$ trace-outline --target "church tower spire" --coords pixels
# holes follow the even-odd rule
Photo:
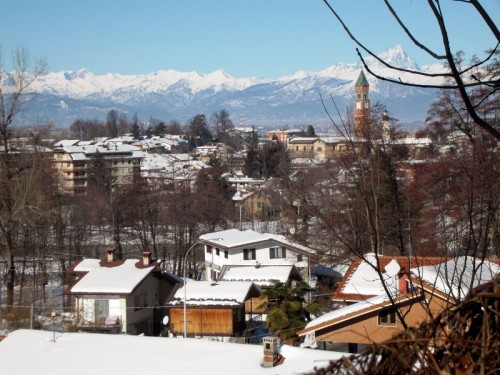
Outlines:
[[[355,84],[355,91],[356,97],[354,103],[354,123],[355,137],[360,138],[365,138],[365,139],[370,137],[370,101],[368,97],[369,89],[369,84],[362,69]]]

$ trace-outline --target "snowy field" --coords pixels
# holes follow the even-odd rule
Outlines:
[[[48,375],[69,373],[73,375],[102,374],[133,375],[151,373],[178,374],[216,374],[220,375],[231,374],[244,375],[267,374],[272,375],[299,374],[312,371],[314,367],[325,367],[329,361],[342,357],[346,353],[299,348],[283,345],[280,353],[285,357],[284,364],[271,368],[263,368],[259,365],[263,356],[263,346],[235,344],[195,339],[169,338],[79,333],[58,333],[53,343],[53,332],[30,330],[19,330],[12,333],[0,343],[0,360],[2,373]]]

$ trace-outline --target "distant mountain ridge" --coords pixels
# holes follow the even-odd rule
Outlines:
[[[222,70],[217,70],[208,74],[167,70],[141,75],[123,75],[110,73],[98,76],[86,69],[48,73],[35,85],[39,95],[24,114],[24,120],[33,122],[52,121],[57,124],[68,125],[77,118],[91,118],[104,119],[108,110],[113,109],[132,115],[136,112],[142,121],[153,117],[166,121],[177,119],[183,123],[196,114],[203,113],[208,115],[223,108],[229,111],[235,125],[242,121],[245,125],[268,126],[297,126],[309,124],[320,125],[329,123],[321,101],[320,94],[328,102],[332,97],[340,110],[352,106],[354,95],[354,83],[362,69],[361,62],[347,64],[342,62],[318,72],[301,71],[273,80],[258,77],[242,78],[233,77]],[[378,80],[366,73],[370,86],[370,97],[373,103],[379,101],[386,105],[391,113],[403,122],[423,121],[429,105],[436,97],[435,91],[397,85]],[[436,66],[420,68],[404,51],[399,45],[378,54],[381,59],[398,67],[424,71],[435,70]],[[393,72],[372,57],[367,57],[368,65],[376,71],[395,78]],[[428,83],[428,78],[420,77],[418,83]],[[403,73],[397,76],[406,79],[408,74]]]

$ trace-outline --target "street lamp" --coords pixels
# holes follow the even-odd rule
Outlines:
[[[218,241],[223,239],[221,238],[216,238],[212,239],[205,239],[196,241],[187,251],[184,258],[184,269],[183,271],[184,289],[183,314],[184,321],[183,328],[183,333],[184,333],[183,337],[186,338],[187,336],[187,310],[186,306],[187,292],[187,283],[186,274],[187,258],[191,250],[192,250],[196,247],[195,246],[203,242],[208,241]]]

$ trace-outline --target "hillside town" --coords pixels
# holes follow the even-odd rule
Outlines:
[[[15,192],[29,194],[26,204],[50,214],[31,211],[33,226],[25,231],[16,227],[16,237],[22,234],[31,246],[13,251],[0,261],[2,279],[0,330],[6,336],[17,328],[53,329],[54,340],[64,332],[160,336],[166,339],[193,338],[232,343],[263,345],[262,367],[274,367],[287,362],[284,345],[327,351],[335,358],[390,340],[395,335],[432,320],[465,298],[471,289],[495,281],[500,273],[498,216],[480,212],[498,193],[481,191],[475,212],[460,212],[457,197],[465,182],[461,167],[479,173],[470,183],[488,183],[492,189],[499,177],[487,174],[488,166],[497,164],[498,145],[483,143],[483,166],[468,157],[474,153],[464,133],[454,130],[436,133],[427,128],[415,134],[400,128],[383,105],[371,106],[368,81],[361,70],[353,91],[353,115],[346,126],[328,134],[317,134],[311,124],[305,129],[274,129],[260,135],[254,128],[235,127],[226,111],[214,114],[215,126],[210,130],[204,115],[196,115],[184,134],[170,134],[166,125],[159,123],[143,132],[134,126],[131,133],[88,139],[47,139],[36,136],[13,138],[10,149],[18,168],[35,161],[41,173],[30,175],[31,183]],[[470,220],[491,222],[486,227],[473,225],[481,232],[472,253],[468,228]],[[41,197],[32,184],[42,184],[47,197]],[[26,333],[18,333],[19,340],[32,337]]]
[[[23,0],[1,2],[0,43],[0,369],[7,374],[108,374],[135,375],[139,373],[323,375],[396,374],[492,375],[500,373],[500,101],[499,4],[489,0],[405,2],[255,0],[251,2],[183,0],[105,2],[98,0],[80,2]],[[12,49],[10,61],[1,46]]]

